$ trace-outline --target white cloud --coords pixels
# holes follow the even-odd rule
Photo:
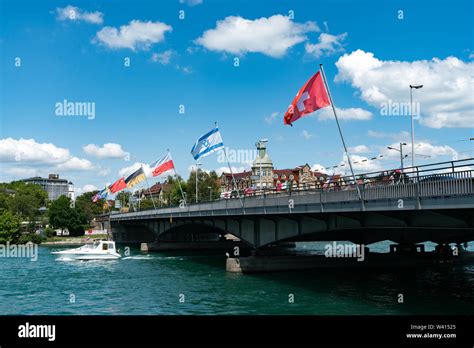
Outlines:
[[[311,139],[314,136],[307,131],[308,130],[304,130],[301,132],[301,136],[307,140]]]
[[[324,166],[320,164],[314,164],[311,168],[312,171],[316,171],[324,174],[328,173]]]
[[[125,158],[127,154],[122,148],[120,144],[112,143],[106,143],[101,147],[97,145],[93,144],[89,144],[83,147],[84,152],[88,154],[96,157],[101,159],[108,158]]]
[[[249,169],[243,166],[238,167],[232,166],[231,167],[232,171],[234,174],[239,173],[246,171],[250,170]],[[224,166],[216,169],[215,171],[219,177],[222,173],[230,173],[229,168],[228,166]]]
[[[383,169],[382,162],[381,164],[382,159],[370,160],[367,156],[353,155],[351,153],[351,158],[352,164],[354,171],[359,173],[368,172],[379,171]],[[342,160],[339,165],[345,164],[344,166],[338,168],[343,172],[348,175],[350,175],[350,168],[347,160],[347,156],[345,154]]]
[[[307,40],[306,33],[319,31],[317,23],[309,21],[302,24],[296,23],[287,17],[282,15],[275,15],[267,18],[265,17],[253,20],[246,19],[238,16],[230,16],[217,22],[215,28],[205,31],[202,36],[195,41],[195,43],[203,46],[209,50],[214,51],[225,52],[240,56],[250,53],[260,53],[275,58],[279,58],[286,54],[287,50],[297,44]]]
[[[409,102],[409,84],[424,84],[423,89],[414,91],[414,102],[419,102],[421,106],[421,123],[432,128],[455,127],[471,127],[474,123],[474,99],[472,95],[474,88],[474,62],[465,62],[453,56],[442,59],[434,58],[430,60],[410,61],[385,61],[377,59],[373,54],[360,49],[340,57],[336,63],[338,71],[335,81],[348,81],[351,85],[359,90],[361,99],[373,106],[380,108],[382,103],[394,102],[403,103]]]
[[[392,139],[397,141],[400,142],[400,141],[404,142],[409,140],[410,138],[410,133],[406,131],[402,131],[397,133],[389,133],[377,131],[370,130],[369,129],[368,134],[369,137],[378,138]]]
[[[345,109],[336,107],[337,116],[339,120],[357,120],[364,121],[372,119],[372,112],[359,108],[349,108]],[[315,114],[320,121],[335,120],[333,111],[331,107],[327,107],[322,109]]]
[[[0,139],[0,161],[5,162],[23,162],[35,164],[53,164],[62,163],[72,158],[68,149],[58,147],[50,143],[39,143],[32,139],[25,139],[21,138],[18,140],[11,138]]]
[[[148,164],[139,162],[135,162],[135,163],[129,166],[123,168],[119,170],[119,175],[125,177],[126,177],[131,174],[142,166],[145,174],[147,178],[152,178],[152,169]]]
[[[81,159],[76,157],[72,157],[63,163],[56,165],[56,169],[66,171],[74,171],[78,170],[82,171],[91,170],[95,169],[94,165],[88,160],[86,159]]]
[[[79,192],[84,193],[95,191],[99,190],[98,189],[95,185],[90,184],[86,184],[81,188],[76,188],[75,190]]]
[[[77,7],[69,5],[63,8],[56,8],[57,19],[61,21],[84,21],[89,23],[98,24],[103,24],[103,13],[97,11],[95,12],[88,12],[81,9]]]
[[[7,164],[1,171],[15,176],[20,176],[24,177],[43,174],[48,172],[50,173],[64,171],[88,171],[97,170],[99,169],[88,160],[72,156],[68,149],[58,147],[50,143],[39,143],[32,139],[21,139],[6,138],[0,140],[0,162]]]
[[[351,147],[349,148],[349,152],[352,154],[359,154],[366,153],[370,152],[370,150],[368,146],[364,145],[356,145],[358,146]]]
[[[429,142],[415,142],[415,158],[429,158],[432,163],[434,159],[441,157],[447,157],[451,160],[455,160],[458,159],[458,152],[450,146],[444,145],[443,146],[430,144]],[[385,147],[382,152],[385,157],[398,158],[400,157],[400,153],[398,151],[390,150]],[[411,144],[407,144],[407,146],[404,146],[404,154],[411,154]],[[399,147],[399,143],[391,143],[390,147],[398,149]]]
[[[13,167],[9,168],[2,168],[2,172],[18,177],[32,177],[38,175],[37,171],[33,168],[24,168],[16,167]]]
[[[270,116],[265,117],[265,122],[268,124],[272,124],[274,122],[276,118],[279,114],[279,112],[274,112],[269,115]]]
[[[177,64],[175,67],[177,70],[181,71],[186,74],[190,74],[194,72],[193,71],[192,67],[188,66],[181,66]]]
[[[344,33],[339,35],[333,35],[326,33],[321,33],[319,37],[318,43],[314,44],[309,43],[309,42],[305,44],[305,49],[307,53],[317,58],[324,56],[329,56],[339,52],[344,52],[343,43],[348,33]]]
[[[195,171],[197,166],[195,165],[189,165],[187,169],[188,169],[188,176],[191,172]],[[199,170],[200,172],[203,171],[207,173],[210,173],[211,170],[204,168],[201,166],[199,166]]]
[[[167,50],[161,53],[153,53],[151,58],[153,62],[157,62],[163,65],[166,65],[170,63],[172,57],[175,53],[175,51],[171,50]]]
[[[189,6],[195,6],[203,3],[203,0],[179,0],[179,3],[183,4],[187,4]]]
[[[134,51],[140,49],[147,50],[154,44],[163,41],[166,32],[172,31],[172,27],[159,21],[155,22],[150,21],[144,22],[137,20],[133,20],[127,25],[123,25],[118,29],[114,27],[105,27],[98,31],[94,40],[93,41],[104,45],[113,49],[120,49],[127,48]]]

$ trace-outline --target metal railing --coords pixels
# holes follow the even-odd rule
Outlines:
[[[370,201],[387,199],[433,197],[463,195],[474,195],[474,158],[464,160],[445,162],[408,168],[403,172],[395,170],[367,173],[356,175],[356,179],[361,190],[361,194],[364,201]],[[117,214],[111,215],[136,216],[171,214],[208,215],[217,215],[228,214],[230,210],[235,211],[241,209],[243,213],[257,208],[265,212],[267,208],[281,206],[287,208],[289,197],[304,197],[306,204],[321,204],[343,202],[358,201],[359,197],[356,192],[354,178],[348,176],[339,178],[339,185],[301,190],[269,191],[253,196],[243,196],[232,199],[223,199],[194,204],[189,204],[184,207],[173,207],[145,210],[137,212]],[[474,196],[472,202],[474,206]]]

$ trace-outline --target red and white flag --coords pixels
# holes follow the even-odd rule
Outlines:
[[[114,194],[128,187],[123,177],[119,179],[116,182],[109,186],[109,189],[112,194]]]
[[[314,76],[309,79],[299,91],[286,112],[284,116],[284,124],[291,125],[295,121],[307,114],[309,114],[319,109],[329,106],[330,102],[320,71],[318,71]]]
[[[162,174],[170,170],[174,169],[174,164],[171,157],[171,154],[168,152],[163,158],[156,161],[151,165],[152,170],[152,174],[154,177]]]

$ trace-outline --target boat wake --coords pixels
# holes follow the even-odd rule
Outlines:
[[[180,260],[180,261],[185,259],[183,257],[175,256],[161,256],[151,255],[147,254],[149,255],[139,255],[123,257],[122,260]]]
[[[131,256],[123,257],[122,260],[147,260],[154,259],[156,258],[150,255],[137,255],[135,256]]]

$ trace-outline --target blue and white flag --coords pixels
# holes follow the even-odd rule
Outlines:
[[[195,160],[208,155],[215,151],[224,147],[223,142],[217,126],[215,128],[200,137],[196,142],[191,151],[191,153]]]

